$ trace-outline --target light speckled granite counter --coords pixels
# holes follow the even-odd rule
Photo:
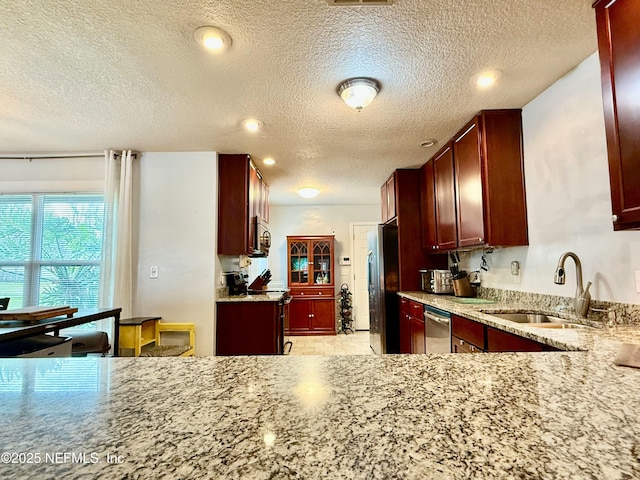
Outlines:
[[[568,343],[590,351],[530,353],[357,356],[295,356],[172,358],[0,359],[0,444],[5,452],[24,453],[31,464],[6,463],[6,455],[0,465],[0,478],[161,479],[195,478],[228,479],[623,479],[640,478],[640,370],[615,366],[612,362],[620,342],[640,343],[639,327],[621,325],[595,330]],[[478,307],[460,307],[460,313],[467,315]],[[544,332],[549,335],[575,332]]]
[[[227,294],[219,294],[216,298],[216,302],[261,302],[265,301],[270,302],[278,302],[289,292],[286,290],[282,291],[269,291],[265,293],[255,294],[241,295],[237,295],[231,296]]]

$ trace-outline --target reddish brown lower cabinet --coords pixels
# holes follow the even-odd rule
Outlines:
[[[218,302],[216,310],[216,355],[250,355],[279,354],[283,353],[284,324],[286,320],[283,315],[283,306],[277,302],[264,301],[258,302],[240,301],[236,302]]]
[[[530,352],[553,351],[558,351],[558,349],[542,343],[487,326],[486,339],[487,337],[487,351],[492,352]]]
[[[498,329],[483,324],[457,315],[452,315],[451,322],[452,332],[451,345],[453,353],[503,352],[529,352],[558,351],[558,349],[545,344]]]
[[[476,346],[468,343],[467,341],[456,336],[452,336],[451,342],[452,353],[481,353],[485,351]]]
[[[289,322],[289,329],[286,333],[290,335],[311,335],[336,334],[335,313],[335,300],[332,298],[302,298],[297,296],[292,298],[289,308],[290,317]]]
[[[424,307],[421,303],[417,302],[401,297],[400,302],[400,353],[426,353],[425,342],[425,323],[423,311]]]

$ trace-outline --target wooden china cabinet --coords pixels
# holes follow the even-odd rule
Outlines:
[[[291,296],[289,325],[286,335],[336,335],[335,313],[334,250],[334,236],[287,236],[288,264],[288,284]]]

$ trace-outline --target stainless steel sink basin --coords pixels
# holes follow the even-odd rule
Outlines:
[[[490,313],[490,315],[517,323],[527,324],[531,326],[543,328],[569,329],[590,328],[589,326],[573,323],[568,320],[562,318],[544,314],[536,313]]]

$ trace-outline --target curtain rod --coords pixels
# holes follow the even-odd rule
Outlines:
[[[17,160],[49,159],[79,158],[104,158],[104,153],[70,153],[68,154],[36,154],[14,155],[0,155],[0,160],[6,159]],[[132,153],[132,158],[137,158],[137,153]],[[117,157],[121,156],[121,154],[116,154]]]

